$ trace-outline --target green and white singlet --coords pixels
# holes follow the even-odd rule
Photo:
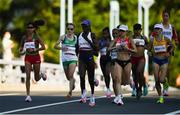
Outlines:
[[[76,49],[75,46],[77,42],[77,36],[74,35],[73,39],[71,39],[67,38],[67,35],[65,35],[65,37],[63,41],[62,42],[62,47],[68,48],[67,49],[67,51],[62,51],[62,62],[69,61],[77,61],[78,60],[75,50]]]

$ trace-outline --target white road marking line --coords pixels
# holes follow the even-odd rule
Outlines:
[[[180,114],[180,110],[176,110],[178,111],[174,111],[166,114],[164,115],[171,115]]]
[[[20,95],[20,93],[6,93],[4,94],[0,94],[0,96],[7,96],[16,95]]]
[[[54,103],[41,105],[37,106],[30,107],[19,109],[17,109],[9,111],[1,112],[0,114],[7,114],[17,112],[29,110],[43,108],[43,107],[47,107],[52,106],[65,104],[69,103],[78,102],[81,100],[79,98],[78,100],[74,100],[61,102]],[[100,96],[102,97],[96,97],[96,99],[105,98],[105,96]],[[89,98],[86,99],[89,100]]]
[[[37,106],[30,107],[19,109],[12,110],[8,111],[2,112],[0,114],[8,114],[17,112],[29,110],[43,108],[43,107],[47,107],[52,106],[65,104],[69,103],[78,102],[81,100],[79,99],[75,100],[60,102],[54,103],[41,105]],[[106,98],[106,96],[101,96],[99,97],[95,97],[95,99]],[[123,94],[123,96],[131,96],[131,93],[127,93],[129,94]],[[113,95],[112,95],[113,97],[115,96]],[[89,100],[89,98],[86,99]]]

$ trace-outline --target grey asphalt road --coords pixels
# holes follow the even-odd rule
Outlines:
[[[129,92],[125,92],[125,94],[123,100],[125,104],[123,106],[119,106],[115,104],[112,103],[113,97],[111,99],[107,99],[107,98],[103,96],[104,92],[96,92],[96,104],[93,108],[88,105],[89,100],[86,104],[79,103],[79,97],[80,93],[78,92],[74,93],[73,97],[69,99],[65,97],[66,93],[64,92],[34,92],[32,93],[32,97],[33,101],[29,103],[25,102],[24,103],[25,95],[24,97],[24,92],[1,92],[0,95],[0,114],[6,114],[4,113],[13,114],[165,114],[175,112],[173,113],[180,114],[180,90],[176,90],[178,91],[172,91],[170,92],[170,96],[166,97],[165,98],[165,103],[163,104],[156,104],[156,102],[158,98],[157,93],[154,91],[150,92],[148,96],[144,97],[143,96],[140,100],[136,100],[136,98],[132,97],[131,97]]]

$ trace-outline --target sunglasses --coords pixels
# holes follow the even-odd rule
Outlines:
[[[112,34],[117,35],[119,33],[114,33]]]
[[[118,30],[121,32],[127,32],[124,30]]]
[[[29,27],[26,28],[28,29],[33,29],[34,27],[33,26],[29,26]]]
[[[67,30],[71,30],[71,31],[75,29],[73,28],[67,28]]]
[[[154,30],[160,30],[162,28],[154,28]]]

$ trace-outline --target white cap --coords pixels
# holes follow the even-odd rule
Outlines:
[[[154,30],[156,28],[164,29],[163,28],[162,24],[155,24],[154,26]]]
[[[119,30],[122,30],[127,31],[128,30],[128,26],[126,25],[120,25]]]

